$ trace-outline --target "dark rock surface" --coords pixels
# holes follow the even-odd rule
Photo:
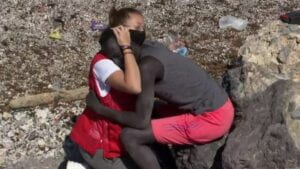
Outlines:
[[[230,134],[226,143],[226,145],[222,154],[222,163],[224,169],[236,169],[240,168],[255,169],[279,169],[283,168],[288,169],[296,169],[300,167],[300,150],[295,143],[288,130],[289,122],[285,117],[288,112],[289,104],[292,96],[299,93],[299,91],[295,90],[295,86],[300,84],[294,84],[290,81],[278,81],[271,86],[264,92],[258,94],[251,99],[243,100],[244,103],[240,113],[241,116],[237,124],[235,124],[235,129]]]
[[[179,147],[175,148],[176,156],[176,162],[178,169],[221,169],[222,167],[222,153],[227,136],[225,136],[219,140],[215,141],[212,143],[201,145],[196,145],[184,147]]]

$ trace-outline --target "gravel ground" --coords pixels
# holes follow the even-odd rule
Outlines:
[[[148,38],[163,41],[171,34],[188,41],[189,51],[189,56],[216,78],[220,77],[229,65],[238,58],[238,50],[248,36],[254,33],[268,21],[278,19],[279,15],[287,11],[300,9],[299,0],[192,0],[150,0],[146,1],[138,0],[128,1],[92,0],[88,1],[80,0],[69,1],[65,0],[1,0],[0,5],[0,97],[0,167],[5,168],[22,168],[20,164],[30,164],[29,159],[48,159],[57,162],[56,158],[61,158],[63,154],[61,144],[64,138],[69,132],[71,125],[70,118],[74,115],[80,114],[85,105],[82,100],[70,103],[56,102],[50,105],[45,105],[26,109],[10,110],[7,105],[10,99],[17,96],[23,96],[27,94],[34,94],[63,89],[73,89],[87,85],[88,66],[92,57],[99,49],[98,40],[100,33],[90,30],[90,24],[92,20],[100,20],[106,23],[109,10],[113,5],[120,7],[129,6],[139,8],[144,14],[146,19],[147,33]],[[217,25],[221,16],[232,15],[249,21],[247,29],[239,32],[232,29],[220,29]],[[49,33],[58,28],[62,36],[60,40],[49,39]],[[48,168],[37,160],[28,167],[37,166],[41,168]]]

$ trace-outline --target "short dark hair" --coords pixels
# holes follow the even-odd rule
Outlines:
[[[119,45],[118,44],[115,36],[113,32],[109,27],[108,29],[107,29],[103,31],[99,40],[99,42],[101,46],[101,52],[105,54],[105,55],[111,59],[120,57],[122,56],[122,52]],[[120,66],[120,62],[118,65]]]
[[[132,8],[122,8],[118,10],[114,7],[110,10],[109,17],[109,26],[111,27],[115,27],[120,25],[124,25],[126,21],[130,16],[130,14],[137,14],[142,16],[142,13],[136,9]]]
[[[108,28],[102,32],[99,42],[101,46],[101,50],[100,52],[102,53],[110,59],[122,69],[124,70],[124,58],[123,53],[119,45],[112,29]],[[141,52],[141,46],[137,44],[133,41],[131,41],[131,45],[133,52],[134,56],[136,57],[136,61],[139,62],[139,60]]]

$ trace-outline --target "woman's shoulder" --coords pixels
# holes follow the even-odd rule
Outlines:
[[[93,60],[96,59],[98,60],[103,59],[108,59],[108,57],[103,53],[99,52],[95,54],[93,58]]]
[[[103,53],[97,52],[99,53],[96,53],[92,59],[91,64],[92,62],[92,66],[93,65],[100,61],[105,60],[111,60]]]
[[[92,66],[93,64],[94,69],[100,69],[107,70],[109,69],[118,70],[120,69],[119,66],[118,66],[110,59],[103,53],[99,53],[101,52],[97,53],[94,57],[92,61]]]

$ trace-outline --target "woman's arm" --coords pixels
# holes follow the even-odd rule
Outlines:
[[[106,81],[111,87],[117,90],[122,91],[127,93],[138,94],[141,92],[141,81],[139,69],[134,55],[132,50],[130,49],[125,49],[123,50],[124,60],[124,72],[122,71],[117,71],[112,74]],[[130,35],[128,28],[122,27],[124,26],[118,26],[120,27],[113,28],[114,33],[120,46],[130,46],[131,42]]]
[[[155,81],[162,78],[164,70],[163,66],[158,60],[153,57],[149,56],[142,59],[140,65],[142,82],[142,86],[143,90],[137,97],[136,107],[135,112],[122,111],[122,112],[117,111],[105,106],[100,103],[96,95],[93,91],[90,91],[86,98],[86,103],[88,107],[98,114],[103,116],[115,122],[125,126],[139,129],[143,129],[149,126],[153,107],[154,97],[154,91]],[[152,68],[155,67],[155,69]]]

